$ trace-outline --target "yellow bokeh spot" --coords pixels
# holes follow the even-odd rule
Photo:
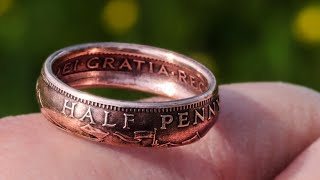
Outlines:
[[[106,4],[103,10],[102,16],[103,24],[106,28],[106,29],[112,33],[118,34],[122,34],[130,30],[136,23],[138,18],[139,12],[139,8],[137,2],[134,0],[112,0],[107,3]]]
[[[308,6],[300,11],[295,21],[295,25],[294,29],[298,39],[308,43],[313,43],[320,42],[320,6]]]
[[[218,73],[218,69],[217,65],[215,61],[210,55],[203,52],[192,52],[191,54],[190,52],[190,57],[194,59],[204,65],[216,74]]]
[[[11,7],[13,3],[13,1],[11,0],[0,0],[0,16],[6,13]]]

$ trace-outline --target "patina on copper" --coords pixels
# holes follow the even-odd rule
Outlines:
[[[37,84],[37,95],[41,110],[45,117],[53,123],[64,130],[85,138],[107,144],[126,146],[161,147],[169,147],[183,145],[193,142],[203,137],[216,121],[219,113],[219,100],[217,84],[214,75],[205,67],[194,60],[174,52],[143,45],[119,43],[92,43],[68,47],[54,53],[47,58]],[[170,98],[170,101],[154,102],[143,102],[123,101],[101,97],[81,91],[82,88],[94,88],[97,87],[112,87],[132,89],[148,92]]]

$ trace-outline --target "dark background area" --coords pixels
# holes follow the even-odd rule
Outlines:
[[[0,87],[0,117],[17,114],[39,112],[35,94],[35,84],[42,65],[47,56],[63,47],[81,43],[93,42],[114,41],[136,43],[150,45],[172,50],[190,56],[208,66],[217,76],[219,83],[225,83],[255,81],[284,81],[303,85],[320,91],[320,1],[298,1],[250,0],[236,1],[208,0],[188,1],[166,0],[159,1],[141,0],[112,0],[108,1],[94,0],[89,1],[63,0],[46,1],[40,0],[0,0],[0,64],[1,70]],[[121,96],[128,97],[128,91],[105,90],[105,95],[110,97]]]

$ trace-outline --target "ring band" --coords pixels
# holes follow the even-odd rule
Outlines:
[[[45,62],[37,83],[37,96],[41,111],[47,119],[62,129],[85,138],[107,144],[126,146],[161,147],[172,147],[191,143],[203,137],[216,121],[219,113],[219,101],[218,90],[215,77],[207,68],[194,60],[174,52],[144,45],[117,43],[93,43],[73,46],[62,49],[49,56]],[[81,88],[92,88],[94,87],[114,87],[138,90],[168,97],[173,100],[157,102],[138,102],[110,99],[90,94],[81,90]]]

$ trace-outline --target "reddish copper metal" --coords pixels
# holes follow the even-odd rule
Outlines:
[[[125,146],[162,147],[169,147],[187,144],[200,139],[215,124],[219,111],[219,100],[217,86],[215,78],[209,70],[197,62],[187,57],[170,51],[142,45],[118,43],[95,43],[70,47],[57,51],[48,58],[45,63],[37,84],[37,93],[41,111],[47,119],[59,127],[73,134],[102,143]],[[142,102],[122,101],[95,96],[79,90],[88,87],[113,87],[135,89],[169,97],[172,100],[159,102]]]

